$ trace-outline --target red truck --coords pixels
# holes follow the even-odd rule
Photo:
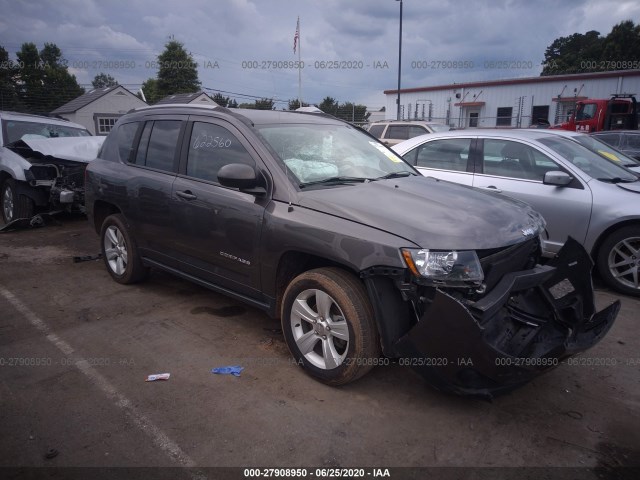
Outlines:
[[[568,121],[554,126],[551,128],[589,133],[598,131],[609,130],[638,130],[638,113],[635,95],[623,94],[613,94],[610,99],[589,99],[577,101],[575,110]]]

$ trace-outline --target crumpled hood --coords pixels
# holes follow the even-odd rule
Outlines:
[[[515,244],[540,233],[545,224],[543,218],[525,203],[497,194],[489,193],[473,188],[427,177],[413,176],[401,178],[322,188],[299,192],[299,202],[301,206],[344,218],[388,232],[404,238],[423,248],[444,249],[489,249]]]
[[[66,160],[76,161],[84,163],[88,163],[92,160],[96,158],[99,150],[106,137],[102,136],[69,137],[59,138],[36,138],[25,136],[21,140],[32,150],[41,154],[46,157],[48,156]]]

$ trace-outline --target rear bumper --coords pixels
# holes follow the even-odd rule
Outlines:
[[[443,291],[437,291],[432,303],[415,326],[394,345],[406,365],[411,365],[438,389],[459,394],[489,396],[511,390],[559,364],[563,359],[589,348],[599,342],[611,327],[620,309],[619,300],[600,312],[595,312],[591,279],[592,261],[582,246],[570,238],[558,255],[547,265],[505,275],[490,293],[477,302],[465,305]]]

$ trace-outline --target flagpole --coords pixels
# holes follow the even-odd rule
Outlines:
[[[298,56],[299,60],[298,65],[299,88],[298,95],[299,107],[303,106],[302,102],[301,87],[301,36],[299,32],[299,16],[298,19]]]

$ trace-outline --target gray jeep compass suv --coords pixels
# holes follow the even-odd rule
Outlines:
[[[393,152],[362,130],[323,114],[170,105],[138,109],[120,118],[86,172],[86,205],[90,220],[99,234],[107,270],[116,282],[131,283],[144,279],[150,267],[161,269],[262,309],[270,316],[281,319],[284,337],[296,362],[315,378],[332,385],[346,384],[393,357],[419,370],[437,388],[451,392],[489,396],[521,385],[564,359],[597,343],[612,325],[620,306],[617,302],[597,314],[594,309],[590,258],[579,244],[569,238],[557,258],[543,266],[538,264],[544,221],[529,205],[494,194],[422,176]]]

